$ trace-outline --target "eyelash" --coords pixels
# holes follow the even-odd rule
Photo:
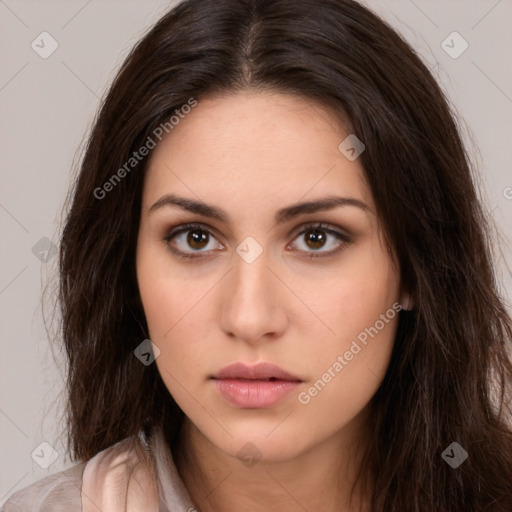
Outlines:
[[[209,235],[214,236],[210,229],[206,225],[198,223],[188,223],[173,228],[165,234],[162,240],[171,252],[181,258],[189,260],[195,259],[199,260],[209,257],[198,251],[188,253],[180,251],[171,247],[170,243],[173,238],[180,234],[188,231],[197,230],[203,231]],[[317,252],[301,251],[307,253],[307,258],[314,259],[332,256],[344,249],[345,245],[351,242],[348,236],[340,232],[330,228],[323,223],[312,223],[304,226],[302,230],[295,236],[294,240],[310,231],[319,230],[334,236],[341,242],[336,249],[326,252]]]

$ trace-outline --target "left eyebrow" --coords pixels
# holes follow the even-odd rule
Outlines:
[[[360,208],[366,211],[372,211],[365,203],[358,199],[350,197],[331,196],[321,198],[306,202],[292,204],[277,211],[274,217],[276,224],[282,224],[299,215],[329,210],[343,206],[350,206]],[[216,219],[227,224],[231,221],[228,213],[216,206],[192,199],[179,196],[175,194],[166,194],[153,204],[148,211],[148,214],[165,206],[177,206],[185,210],[204,216]]]

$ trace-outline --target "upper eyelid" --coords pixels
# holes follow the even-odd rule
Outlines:
[[[299,226],[293,229],[287,236],[293,235],[297,237],[305,231],[309,229],[322,229],[334,236],[338,236],[343,240],[350,238],[350,235],[343,229],[326,222],[312,221],[303,223]],[[168,240],[188,231],[199,228],[202,229],[210,234],[213,234],[216,240],[223,245],[217,238],[216,234],[217,230],[206,223],[200,222],[189,222],[178,225],[166,231],[164,239]],[[198,253],[201,251],[193,251]]]
[[[180,224],[165,230],[164,238],[174,237],[185,232],[198,228],[202,229],[210,234],[216,234],[217,230],[213,227],[207,224],[200,222],[190,222],[186,223]]]

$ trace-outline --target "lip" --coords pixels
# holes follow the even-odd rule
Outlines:
[[[216,387],[223,397],[231,404],[240,408],[263,408],[270,407],[289,395],[303,380],[271,363],[261,363],[251,366],[240,363],[235,363],[227,366],[211,377]]]

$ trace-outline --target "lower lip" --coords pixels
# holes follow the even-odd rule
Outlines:
[[[291,393],[301,383],[296,381],[274,380],[275,381],[253,380],[229,379],[214,379],[215,385],[225,399],[233,405],[242,408],[264,408],[272,406]]]

